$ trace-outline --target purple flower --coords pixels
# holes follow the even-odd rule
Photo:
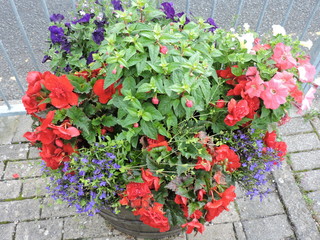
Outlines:
[[[100,45],[101,43],[104,39],[104,34],[105,30],[103,28],[99,28],[95,30],[92,34],[92,38],[96,44]]]
[[[115,159],[116,157],[114,154],[110,153],[106,153],[106,156],[110,158],[111,159]]]
[[[177,13],[176,16],[180,18],[181,17],[186,13],[182,12],[179,12],[181,13]],[[186,20],[184,24],[186,25],[187,24],[191,21],[190,20],[187,16],[186,19]]]
[[[79,170],[79,174],[80,176],[84,176],[85,175],[85,171],[81,170],[80,172]]]
[[[114,166],[113,167],[116,169],[120,169],[122,167],[118,164],[116,163],[112,165]]]
[[[92,15],[88,13],[86,14],[82,17],[82,18],[75,21],[72,21],[72,24],[82,23],[86,23],[90,21],[91,16]]]
[[[162,9],[161,9],[166,15],[167,18],[170,19],[174,20],[175,15],[175,11],[173,7],[173,3],[171,2],[165,2],[160,5],[164,8]]]
[[[210,18],[208,18],[206,22],[213,26],[214,27],[209,28],[209,31],[214,32],[218,27],[215,22],[214,19]]]
[[[66,72],[70,72],[72,70],[69,64],[64,68],[65,73]]]
[[[58,43],[63,43],[63,42],[65,39],[64,31],[63,28],[55,26],[55,25],[49,27],[50,35],[51,40],[53,44]]]
[[[50,56],[46,55],[43,57],[42,63],[48,62],[47,61],[52,59]]]
[[[61,14],[54,14],[50,17],[50,21],[53,22],[57,23],[55,22],[61,22],[64,18],[65,17]]]
[[[112,0],[111,3],[113,4],[114,10],[124,11],[122,7],[121,1],[119,0]]]

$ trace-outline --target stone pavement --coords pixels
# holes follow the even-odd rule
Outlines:
[[[178,236],[170,240],[214,240],[218,239],[231,240],[287,240],[291,239],[310,240],[320,240],[320,234],[320,138],[320,118],[316,118],[311,121],[305,121],[301,116],[295,116],[288,124],[280,128],[284,139],[288,143],[289,157],[283,168],[274,172],[274,181],[271,186],[273,190],[269,196],[261,202],[257,199],[251,200],[245,197],[243,193],[238,188],[236,201],[230,206],[230,211],[222,214],[211,224],[207,226],[204,234],[195,236]],[[122,234],[105,223],[100,216],[89,217],[84,215],[76,215],[74,208],[69,208],[64,204],[55,203],[45,192],[46,179],[41,178],[40,161],[36,149],[28,145],[22,136],[24,132],[30,129],[31,119],[25,116],[0,117],[0,240],[62,240],[66,239],[103,240],[134,240],[130,236]],[[14,178],[13,174],[19,174],[19,178]],[[319,99],[315,105],[320,106]]]

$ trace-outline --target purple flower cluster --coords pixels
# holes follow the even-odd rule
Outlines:
[[[122,7],[121,1],[119,0],[112,0],[111,3],[113,4],[114,10],[124,11],[124,9]]]
[[[76,206],[77,212],[82,213],[84,212],[91,216],[98,212],[104,205],[109,204],[109,200],[114,198],[116,196],[116,192],[123,191],[123,188],[111,181],[111,179],[115,172],[121,168],[119,164],[115,162],[116,156],[112,153],[106,153],[105,158],[100,160],[96,159],[91,159],[87,156],[82,155],[78,158],[74,158],[72,162],[65,162],[62,171],[56,174],[50,176],[50,184],[47,188],[50,194],[55,200],[60,199],[67,202],[71,206]],[[45,167],[43,171],[48,174],[48,172]]]
[[[175,17],[179,17],[178,18],[182,17],[185,13],[183,12],[177,13],[176,15],[175,10],[173,6],[173,3],[171,2],[165,2],[161,4],[162,8],[160,9],[166,14],[166,18],[171,19],[175,21]],[[191,20],[187,17],[186,16],[186,20],[185,24],[188,24],[190,21]]]
[[[247,190],[247,194],[251,199],[256,196],[260,196],[260,202],[266,194],[270,192],[269,188],[266,189],[265,185],[269,182],[270,173],[275,167],[280,166],[281,159],[278,155],[278,152],[271,148],[267,148],[263,142],[263,134],[255,133],[256,130],[252,129],[247,130],[239,130],[234,133],[232,143],[233,141],[233,149],[239,156],[241,160],[241,167],[239,170],[242,172],[240,180],[241,185]]]

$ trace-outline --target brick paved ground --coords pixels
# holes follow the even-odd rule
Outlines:
[[[245,239],[260,240],[274,240],[287,239],[316,240],[320,239],[319,227],[320,217],[320,119],[316,118],[312,121],[305,121],[297,115],[290,123],[280,129],[289,146],[289,158],[282,169],[274,172],[274,182],[271,186],[272,192],[262,203],[257,199],[253,200],[247,199],[238,187],[236,201],[230,206],[230,211],[224,213],[208,226],[204,234],[196,236],[178,236],[173,240],[214,240],[218,239],[231,240],[241,240]],[[41,177],[41,168],[36,149],[29,146],[22,137],[22,134],[30,128],[31,120],[23,115],[14,117],[0,118],[0,240],[62,240],[66,239],[119,240],[133,240],[130,236],[122,234],[105,223],[101,216],[89,217],[82,215],[77,215],[73,209],[68,207],[64,204],[58,204],[46,195],[45,189],[46,179]],[[20,174],[20,179],[14,179],[13,174]]]

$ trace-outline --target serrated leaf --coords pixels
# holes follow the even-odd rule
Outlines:
[[[101,123],[103,126],[110,127],[115,125],[116,124],[116,120],[115,117],[111,116],[113,115],[106,116],[108,115],[103,115],[101,118]]]
[[[91,133],[90,132],[89,130],[90,120],[85,114],[82,110],[81,108],[76,107],[72,107],[68,109],[67,110],[66,114],[73,122],[71,123],[78,127],[82,130],[87,134]]]

